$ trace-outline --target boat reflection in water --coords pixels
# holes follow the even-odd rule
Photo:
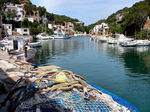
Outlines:
[[[73,51],[71,50],[78,50],[78,47],[82,47],[81,46],[78,41],[70,40],[64,40],[58,39],[60,40],[45,40],[41,41],[42,45],[42,47],[40,50],[39,48],[35,57],[35,60],[34,60],[36,64],[43,64],[48,63],[46,62],[50,59],[54,59],[59,57],[59,56],[68,54],[68,53]]]
[[[110,56],[111,56],[118,59],[123,62],[126,69],[129,70],[131,71],[129,72],[135,73],[134,76],[135,76],[135,74],[137,75],[138,77],[141,73],[142,75],[145,74],[150,74],[150,47],[145,47],[147,46],[143,47],[129,48],[124,48],[120,46],[116,45],[111,45],[104,43],[99,43],[97,46],[98,49],[102,51],[103,49],[103,51],[108,53],[109,55]],[[133,75],[132,73],[131,77]]]

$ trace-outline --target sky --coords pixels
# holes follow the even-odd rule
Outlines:
[[[44,6],[47,10],[48,11],[52,13],[69,16],[70,17],[79,19],[79,20],[84,22],[87,26],[88,25],[97,21],[101,19],[105,19],[110,15],[115,12],[125,7],[130,7],[135,3],[140,1],[142,0],[31,0],[33,4],[34,4],[38,6]]]

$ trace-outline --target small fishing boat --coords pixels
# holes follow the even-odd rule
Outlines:
[[[66,35],[60,34],[54,34],[52,37],[55,39],[70,39],[71,37]]]
[[[41,47],[41,45],[42,47],[41,42],[31,42],[33,43],[28,43],[29,46],[33,48],[37,47]]]
[[[53,37],[45,33],[41,33],[36,36],[39,40],[43,40],[54,39]]]

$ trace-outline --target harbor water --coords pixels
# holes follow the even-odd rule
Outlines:
[[[78,38],[73,38],[66,40],[50,40],[42,42],[42,47],[37,49],[37,53],[33,62],[37,64],[46,65],[52,64],[60,66],[65,69],[67,69],[72,71],[83,76],[89,83],[94,84],[103,88],[125,99],[135,105],[140,111],[145,112],[150,112],[150,48],[146,47],[129,48],[125,48],[115,45],[108,45],[107,43],[103,43],[94,41],[91,41],[89,37],[76,37]]]

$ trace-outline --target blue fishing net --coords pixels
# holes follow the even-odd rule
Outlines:
[[[25,101],[19,106],[18,106],[17,110],[20,112],[24,112],[26,111],[33,112],[37,109],[37,105],[39,109],[40,107],[41,112],[74,112],[110,112],[111,110],[108,105],[104,102],[100,100],[85,99],[80,93],[80,92],[75,91],[71,90],[73,91],[63,92],[49,92],[42,94],[38,94],[39,102],[35,103],[32,102],[34,102],[34,98],[31,99],[27,101]]]

